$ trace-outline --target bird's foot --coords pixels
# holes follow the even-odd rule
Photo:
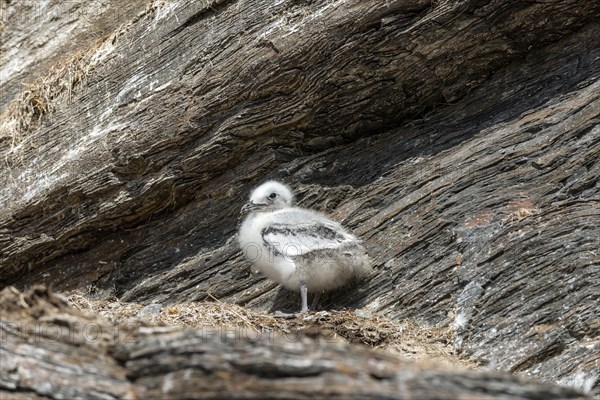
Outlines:
[[[276,318],[291,319],[296,318],[298,315],[298,313],[285,313],[280,311],[276,311],[271,315]]]
[[[291,313],[287,313],[279,311],[276,311],[272,314],[274,318],[293,319],[299,317],[304,316],[308,313],[308,309],[306,310],[302,310],[299,312]]]

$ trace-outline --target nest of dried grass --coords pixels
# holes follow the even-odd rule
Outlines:
[[[12,319],[28,320],[33,319],[44,322],[76,323],[86,321],[104,326],[120,327],[115,331],[127,338],[134,337],[137,333],[179,330],[183,328],[199,329],[208,334],[213,335],[255,338],[261,336],[278,335],[294,341],[306,337],[325,342],[347,342],[369,346],[409,359],[420,360],[434,360],[439,365],[476,367],[476,363],[456,356],[453,349],[454,338],[452,329],[424,327],[409,321],[395,321],[377,313],[367,315],[361,310],[321,311],[290,319],[275,318],[271,315],[255,312],[237,305],[214,301],[184,303],[163,307],[159,304],[146,305],[115,300],[92,300],[80,291],[66,297],[43,286],[36,286],[23,293],[9,286],[0,292],[0,307],[3,313],[10,313]]]
[[[69,298],[70,303],[80,311],[96,315],[113,323],[139,324],[149,326],[200,328],[216,333],[243,335],[254,335],[273,334],[297,337],[306,337],[329,342],[347,342],[360,344],[388,351],[403,357],[417,360],[434,359],[438,362],[454,365],[475,366],[472,362],[460,358],[454,354],[453,343],[453,330],[449,328],[433,328],[421,326],[409,321],[400,322],[392,320],[378,313],[367,315],[351,310],[311,312],[305,316],[292,319],[275,318],[271,315],[258,313],[240,306],[217,301],[209,302],[191,302],[162,307],[158,304],[144,305],[137,303],[127,303],[118,301],[92,300],[81,294],[72,294]]]

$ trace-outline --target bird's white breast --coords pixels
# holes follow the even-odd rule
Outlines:
[[[295,263],[290,258],[280,254],[275,254],[266,247],[261,233],[263,229],[274,222],[272,213],[251,213],[243,222],[239,231],[239,239],[240,246],[245,257],[251,261],[255,266],[271,280],[284,284],[295,270]]]

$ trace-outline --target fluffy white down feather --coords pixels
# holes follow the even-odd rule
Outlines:
[[[287,186],[274,181],[270,181],[256,188],[250,196],[250,202],[243,208],[250,213],[242,223],[239,232],[239,244],[246,257],[263,273],[270,279],[292,290],[299,289],[303,281],[309,291],[319,292],[336,288],[367,275],[371,272],[370,261],[360,241],[336,222],[321,213],[293,206],[293,194]]]

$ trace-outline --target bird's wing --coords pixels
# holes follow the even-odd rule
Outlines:
[[[329,249],[336,249],[346,244],[357,240],[354,236],[343,230],[340,225],[332,221],[326,220],[314,220],[301,223],[273,223],[268,225],[262,229],[261,235],[265,245],[273,254],[293,257],[306,254],[310,252]]]

